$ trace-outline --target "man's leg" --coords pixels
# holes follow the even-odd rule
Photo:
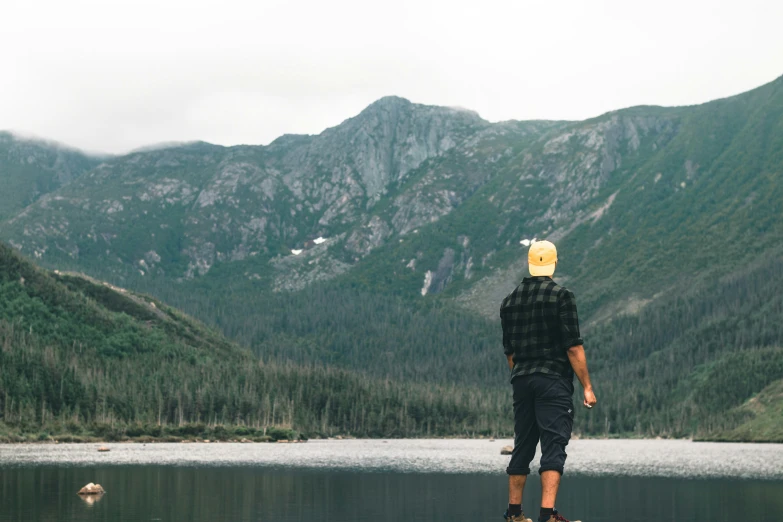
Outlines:
[[[542,515],[551,514],[549,510],[554,509],[562,473],[567,455],[565,449],[570,439],[573,423],[573,384],[560,377],[544,375],[536,375],[535,385],[536,393],[535,409],[541,441],[542,453],[540,472],[542,483]]]
[[[535,415],[534,397],[528,383],[530,376],[519,376],[513,380],[513,404],[515,424],[515,431],[514,448],[507,471],[509,478],[509,505],[521,505],[527,476],[530,472],[529,466],[535,454],[536,447],[538,443],[539,433]]]
[[[512,505],[522,504],[523,493],[527,475],[509,475],[509,504]]]
[[[541,473],[542,493],[542,498],[541,507],[554,509],[558,490],[560,485],[561,475],[558,471],[551,470],[549,471],[545,471]]]

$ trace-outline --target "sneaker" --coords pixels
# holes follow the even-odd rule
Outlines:
[[[504,514],[504,518],[506,522],[532,522],[532,520],[528,518],[525,517],[524,513],[521,514],[516,516],[509,516],[508,511],[508,509]]]
[[[548,520],[547,522],[572,522],[567,519],[560,514],[559,514],[557,510],[554,510],[553,514],[551,516]],[[572,521],[575,522],[582,522],[580,521]]]

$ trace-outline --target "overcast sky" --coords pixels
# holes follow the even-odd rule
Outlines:
[[[0,0],[0,127],[52,139],[92,151],[123,152],[140,146],[167,141],[204,140],[221,144],[264,144],[285,133],[317,133],[355,114],[379,97],[395,94],[420,103],[467,107],[494,121],[509,119],[582,119],[627,106],[643,104],[670,105],[694,104],[746,91],[783,75],[783,0],[664,0],[641,2],[626,0],[484,0],[471,2],[423,0],[204,1],[195,0]]]

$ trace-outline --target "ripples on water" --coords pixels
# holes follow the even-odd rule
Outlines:
[[[374,471],[467,473],[497,473],[505,469],[509,457],[500,455],[501,446],[513,444],[510,440],[393,440],[386,441],[372,440],[316,441],[300,444],[249,444],[227,443],[195,444],[106,444],[112,452],[96,453],[97,444],[0,445],[0,466],[63,465],[95,466],[100,465],[254,466],[340,469]],[[748,444],[698,443],[676,440],[575,440],[568,447],[567,473],[594,476],[609,475],[679,477],[721,477],[783,480],[783,444]]]

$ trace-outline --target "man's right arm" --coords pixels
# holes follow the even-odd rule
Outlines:
[[[558,308],[561,330],[561,335],[570,363],[584,390],[584,407],[591,408],[596,402],[596,398],[593,392],[588,370],[583,343],[580,332],[577,308],[574,293],[564,289],[558,297]]]
[[[597,402],[592,386],[588,370],[584,348],[581,344],[568,348],[567,353],[571,365],[584,390],[584,399],[583,403],[585,407],[592,408]]]
[[[506,356],[508,365],[510,370],[513,370],[514,365],[513,358],[514,352],[507,334],[508,327],[506,318],[504,311],[508,300],[507,296],[501,303],[500,313],[502,332],[502,342],[504,349],[504,353]]]

